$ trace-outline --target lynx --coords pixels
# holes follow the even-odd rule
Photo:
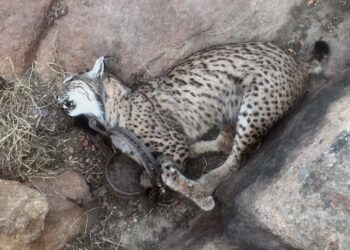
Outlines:
[[[212,210],[215,204],[212,194],[217,187],[235,172],[239,170],[243,157],[271,128],[282,116],[294,106],[307,89],[309,74],[321,72],[321,66],[329,53],[329,45],[323,41],[316,41],[313,56],[309,63],[299,61],[272,43],[253,43],[231,44],[212,47],[197,52],[183,60],[161,77],[154,79],[132,91],[115,78],[104,74],[104,57],[97,59],[92,69],[88,72],[75,74],[64,81],[62,93],[57,99],[64,110],[71,116],[84,114],[96,117],[107,130],[116,125],[126,128],[136,135],[154,153],[160,154],[161,176],[164,183],[172,189],[186,196],[204,210]],[[228,154],[227,160],[220,166],[194,181],[181,174],[181,170],[188,158],[197,156],[210,152],[220,152]],[[220,131],[216,139],[209,141],[198,140],[213,127],[218,127]]]

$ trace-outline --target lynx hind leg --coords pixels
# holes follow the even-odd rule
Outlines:
[[[231,151],[233,143],[235,130],[233,126],[234,125],[225,125],[221,130],[216,139],[209,141],[202,141],[196,142],[190,146],[190,152],[189,157],[194,158],[202,154],[208,153],[211,152],[218,152],[223,153],[228,155]]]
[[[265,99],[266,95],[260,92],[256,96],[254,92],[251,94],[247,94],[245,97],[239,112],[234,141],[231,153],[224,163],[220,166],[204,175],[196,182],[196,192],[204,192],[211,194],[217,187],[231,176],[234,172],[238,171],[243,157],[267,132],[275,123],[281,115],[281,108],[276,100],[271,100],[267,102],[263,101]],[[276,112],[271,112],[273,110]]]
[[[204,175],[196,181],[187,178],[169,164],[169,165],[164,164],[162,167],[163,174],[162,175],[163,181],[174,190],[181,193],[192,200],[204,210],[210,210],[214,207],[213,202],[212,193],[219,185],[227,180],[232,174],[238,170],[243,154],[259,140],[263,134],[264,135],[278,117],[270,117],[267,119],[258,119],[256,115],[259,111],[258,106],[252,106],[253,101],[248,95],[242,104],[238,118],[234,140],[231,153],[224,163],[220,166]]]
[[[177,169],[175,164],[171,160],[165,156],[160,157],[160,162],[162,171],[161,176],[164,183],[169,187],[175,191],[180,193],[194,202],[198,206],[205,211],[209,211],[213,209],[215,205],[215,202],[212,196],[206,194],[200,193],[196,193],[194,189],[195,181],[188,179]]]

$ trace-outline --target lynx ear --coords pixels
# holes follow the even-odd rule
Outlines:
[[[105,66],[104,63],[104,57],[101,57],[96,60],[94,65],[91,71],[86,72],[85,75],[90,78],[94,79],[97,78],[101,78],[103,75]]]

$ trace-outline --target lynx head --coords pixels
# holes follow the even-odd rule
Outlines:
[[[63,83],[63,85],[59,92],[58,98],[58,102],[61,107],[68,115],[73,117],[83,115],[93,116],[99,120],[103,125],[104,121],[104,115],[103,92],[102,79],[104,71],[104,57],[99,57],[96,61],[92,69],[92,70],[80,73],[78,73],[66,78]]]

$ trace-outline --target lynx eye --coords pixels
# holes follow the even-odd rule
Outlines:
[[[71,109],[75,107],[74,102],[70,100],[65,100],[63,103],[63,107],[68,108],[66,109]]]

